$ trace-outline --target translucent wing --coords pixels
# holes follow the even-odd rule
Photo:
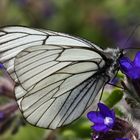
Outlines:
[[[28,48],[22,51],[16,56],[15,63],[15,72],[18,79],[19,85],[15,89],[15,94],[18,101],[19,106],[22,111],[24,116],[28,122],[34,125],[41,127],[54,129],[56,128],[70,123],[81,116],[86,109],[90,106],[96,95],[108,79],[108,78],[98,74],[100,70],[105,66],[105,63],[101,56],[91,48],[74,46],[55,45],[44,45],[42,46],[37,46]]]
[[[0,62],[2,62],[9,73],[11,74],[12,78],[16,80],[17,78],[15,77],[14,68],[14,63],[15,57],[17,54],[23,50],[32,46],[43,45],[47,44],[56,45],[65,45],[85,47],[92,48],[100,50],[100,48],[93,44],[85,40],[83,40],[79,38],[73,37],[69,35],[55,32],[45,30],[33,29],[25,27],[15,26],[8,26],[10,27],[5,27],[0,29]]]

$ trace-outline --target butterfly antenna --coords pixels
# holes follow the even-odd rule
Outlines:
[[[137,24],[134,28],[129,36],[124,42],[124,46],[126,46],[129,41],[133,36],[137,29],[140,25],[140,24]],[[124,50],[127,49],[135,49],[133,48],[124,48]],[[137,49],[138,49],[138,48],[137,47]]]

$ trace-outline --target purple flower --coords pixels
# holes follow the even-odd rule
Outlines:
[[[140,51],[138,52],[137,53],[133,61],[132,62],[129,58],[125,57],[124,57],[119,60],[120,66],[121,69],[124,74],[127,75],[128,78],[135,80],[136,79],[140,79]]]
[[[117,138],[114,140],[130,140],[127,138]]]
[[[3,69],[4,68],[3,64],[0,63],[0,69]]]
[[[110,130],[114,125],[115,121],[115,113],[114,111],[109,109],[108,107],[101,103],[98,103],[99,111],[92,111],[87,114],[88,119],[95,124],[92,126],[92,129],[97,132],[106,132]]]
[[[115,123],[112,129],[106,132],[99,132],[93,131],[92,136],[92,140],[128,140],[137,139],[139,138],[139,134],[137,129],[135,127],[134,128],[130,122],[116,117],[115,119]]]

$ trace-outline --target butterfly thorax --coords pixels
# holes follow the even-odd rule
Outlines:
[[[106,75],[110,77],[110,79],[113,79],[117,72],[118,72],[119,68],[119,62],[118,61],[120,57],[121,59],[122,55],[122,51],[119,49],[109,49],[111,48],[105,50],[105,55],[107,59],[106,62],[106,69],[107,67],[106,71]]]

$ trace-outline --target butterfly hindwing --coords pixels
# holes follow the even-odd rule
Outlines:
[[[19,53],[16,57],[15,62],[15,73],[18,78],[19,86],[15,88],[15,94],[19,104],[20,109],[22,110],[23,114],[27,121],[34,125],[41,127],[49,128],[53,129],[70,123],[81,116],[81,115],[90,105],[101,88],[106,81],[106,77],[105,79],[100,76],[96,75],[97,71],[103,67],[105,63],[101,56],[97,53],[85,47],[71,46],[49,45],[42,46],[37,46],[28,48]],[[44,119],[49,115],[47,121]]]

